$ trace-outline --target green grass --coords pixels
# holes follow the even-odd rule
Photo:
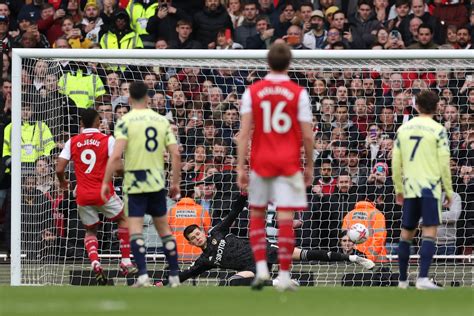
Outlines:
[[[182,287],[177,289],[159,288],[136,289],[124,287],[0,287],[0,316],[27,315],[44,316],[67,315],[94,316],[99,315],[135,315],[139,316],[158,315],[221,316],[286,315],[327,315],[376,316],[407,315],[434,316],[438,315],[449,316],[474,316],[474,288],[451,288],[441,291],[400,290],[396,288],[321,288],[300,288],[297,292],[287,293],[279,293],[269,287],[260,292],[255,292],[247,288],[197,287]]]

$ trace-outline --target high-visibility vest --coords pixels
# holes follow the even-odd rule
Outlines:
[[[143,48],[143,44],[141,39],[139,35],[135,32],[131,32],[125,35],[118,41],[117,35],[111,32],[108,32],[102,36],[100,41],[100,45],[102,49],[128,49]]]
[[[343,221],[342,230],[348,230],[353,224],[360,223],[366,226],[369,232],[369,236],[364,243],[356,245],[356,249],[360,252],[364,253],[367,258],[375,262],[382,262],[387,261],[386,257],[387,253],[385,245],[387,234],[384,215],[370,202],[366,201],[361,201],[356,203],[355,208],[344,217]]]
[[[86,109],[93,106],[96,98],[105,94],[105,89],[102,81],[97,74],[84,75],[80,69],[74,74],[68,72],[59,79],[58,84],[58,89],[60,93],[66,95],[74,101],[77,107]]]
[[[21,163],[34,163],[40,156],[49,156],[51,151],[55,146],[54,138],[48,126],[43,122],[36,122],[32,124],[23,121],[21,129]],[[4,134],[4,143],[2,157],[11,156],[11,138],[12,124],[10,123],[5,127]]]
[[[190,225],[195,224],[197,225],[207,233],[211,226],[211,219],[207,211],[200,205],[190,198],[181,198],[175,206],[171,208],[168,217],[168,222],[171,230],[176,240],[179,258],[179,259],[187,261],[194,260],[203,252],[198,248],[193,246],[188,243],[183,234],[185,228]]]
[[[146,30],[147,23],[149,18],[155,15],[158,7],[158,2],[152,4],[145,9],[141,3],[137,3],[137,2],[133,0],[128,3],[126,10],[130,17],[130,26],[133,31],[140,35],[144,34],[148,34]]]

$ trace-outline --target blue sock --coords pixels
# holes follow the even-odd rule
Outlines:
[[[436,251],[436,249],[435,240],[431,238],[427,237],[423,237],[422,240],[421,247],[419,252],[420,256],[419,278],[426,278],[428,277],[428,273],[432,260],[433,256]]]
[[[138,276],[142,275],[147,274],[146,259],[145,257],[146,253],[146,249],[144,240],[142,234],[132,234],[130,237],[130,243],[135,262],[139,271],[138,272]]]
[[[401,239],[399,243],[398,251],[399,271],[399,280],[402,281],[406,281],[407,279],[407,273],[410,254],[411,241],[407,241]]]
[[[178,275],[179,272],[178,259],[177,247],[175,238],[171,235],[169,235],[161,237],[163,245],[164,253],[166,257],[169,264],[170,272],[170,276]]]

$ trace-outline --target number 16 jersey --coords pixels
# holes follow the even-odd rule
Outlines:
[[[259,176],[264,177],[290,176],[301,170],[301,154],[302,136],[300,122],[312,122],[309,97],[306,90],[290,80],[287,75],[269,74],[262,80],[252,85],[247,89],[242,97],[242,103],[241,114],[252,113],[254,128],[251,147],[250,166]]]
[[[112,153],[115,142],[114,137],[101,133],[98,129],[88,128],[83,130],[81,134],[74,136],[67,141],[59,157],[64,159],[73,161],[75,173],[77,179],[76,200],[78,205],[83,206],[101,206],[105,202],[101,199],[100,192],[108,158]],[[112,181],[110,184],[111,192],[114,192]]]
[[[125,157],[124,167],[125,171],[123,189],[125,193],[132,194],[155,192],[161,191],[165,186],[164,155],[168,145],[177,143],[169,122],[166,118],[150,109],[134,109],[121,118],[117,123],[114,134],[117,140],[126,140]]]

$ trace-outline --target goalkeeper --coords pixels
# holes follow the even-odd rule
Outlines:
[[[186,270],[179,273],[180,282],[197,276],[206,271],[216,268],[235,270],[238,272],[227,281],[228,285],[235,286],[250,285],[255,275],[256,268],[251,248],[248,239],[239,238],[229,232],[230,228],[234,221],[247,204],[247,197],[241,194],[234,203],[230,212],[223,221],[210,230],[208,236],[196,225],[191,225],[186,227],[183,234],[190,244],[202,249],[202,253],[196,261]],[[355,262],[367,269],[373,269],[374,263],[370,260],[354,255],[348,255],[336,252],[329,252],[315,249],[305,250],[298,248],[294,248],[292,259],[296,261],[328,261],[332,262],[339,261]],[[278,247],[274,244],[267,243],[268,262],[270,265],[278,263],[277,252]],[[168,281],[166,281],[156,283],[157,286],[166,285]],[[277,280],[273,280],[266,285],[271,285],[276,284]]]

